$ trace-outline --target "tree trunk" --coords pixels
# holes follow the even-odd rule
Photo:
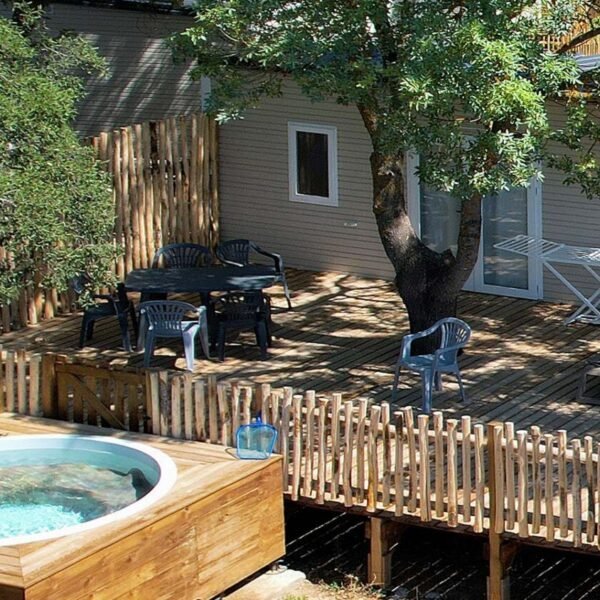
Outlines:
[[[481,223],[481,196],[475,196],[463,202],[457,252],[456,258],[449,249],[441,253],[432,251],[417,237],[408,216],[405,193],[404,171],[405,167],[403,154],[395,155],[385,155],[375,151],[371,156],[371,165],[373,184],[373,209],[384,249],[395,270],[395,284],[408,312],[411,332],[420,331],[427,328],[441,318],[456,315],[458,295],[477,261]]]

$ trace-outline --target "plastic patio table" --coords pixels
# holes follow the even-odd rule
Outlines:
[[[136,291],[146,293],[200,293],[206,300],[211,292],[240,290],[245,291],[254,291],[273,286],[278,275],[274,266],[249,265],[241,267],[230,266],[216,267],[147,269],[137,269],[130,272],[125,278],[125,288],[129,291]]]

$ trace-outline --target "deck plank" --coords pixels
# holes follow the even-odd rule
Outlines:
[[[279,386],[288,385],[299,391],[312,389],[319,393],[344,392],[346,397],[366,397],[378,402],[390,400],[394,366],[403,335],[408,332],[408,321],[404,307],[391,282],[338,273],[311,272],[289,269],[287,279],[293,294],[293,310],[287,312],[281,286],[269,290],[273,300],[274,344],[268,361],[261,361],[252,335],[243,333],[234,343],[226,345],[226,361],[196,359],[194,376],[214,374],[220,379],[266,382]],[[472,325],[473,337],[460,361],[469,402],[465,407],[459,400],[457,383],[449,376],[442,392],[435,395],[433,405],[444,412],[446,418],[469,414],[478,423],[495,419],[512,420],[518,430],[538,423],[545,432],[567,428],[572,435],[595,435],[600,433],[600,406],[576,402],[576,392],[581,371],[587,359],[600,351],[600,329],[590,324],[562,325],[572,310],[570,305],[501,297],[476,293],[464,293],[459,298],[458,315]],[[120,347],[120,336],[116,320],[99,321],[91,345],[83,350],[77,347],[81,315],[72,314],[1,336],[0,341],[4,349],[24,348],[41,352],[50,351],[76,356],[94,363],[142,368],[142,355],[125,353]],[[421,394],[418,375],[403,372],[396,408],[409,405],[419,406]],[[183,349],[175,342],[157,350],[153,366],[184,369]],[[599,383],[590,378],[590,394],[600,395]]]

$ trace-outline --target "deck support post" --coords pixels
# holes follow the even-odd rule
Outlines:
[[[370,540],[370,546],[368,560],[368,584],[377,586],[386,587],[391,586],[392,576],[392,553],[405,526],[393,520],[376,517],[370,517],[366,523],[366,528],[365,532],[366,538]]]
[[[503,540],[500,535],[490,532],[489,538],[488,551],[489,573],[487,580],[487,596],[488,600],[510,600],[510,568],[518,548],[518,544],[514,542]]]
[[[489,574],[487,580],[487,600],[509,600],[510,593],[509,569],[516,552],[516,543],[503,540],[504,524],[504,478],[502,444],[503,430],[502,422],[489,422],[487,430],[488,478],[489,506],[489,550],[488,554],[489,568]]]

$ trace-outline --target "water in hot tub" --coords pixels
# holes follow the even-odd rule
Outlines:
[[[0,538],[50,531],[92,520],[128,506],[146,494],[152,487],[140,469],[132,468],[127,471],[75,462],[64,464],[44,464],[0,466]]]

